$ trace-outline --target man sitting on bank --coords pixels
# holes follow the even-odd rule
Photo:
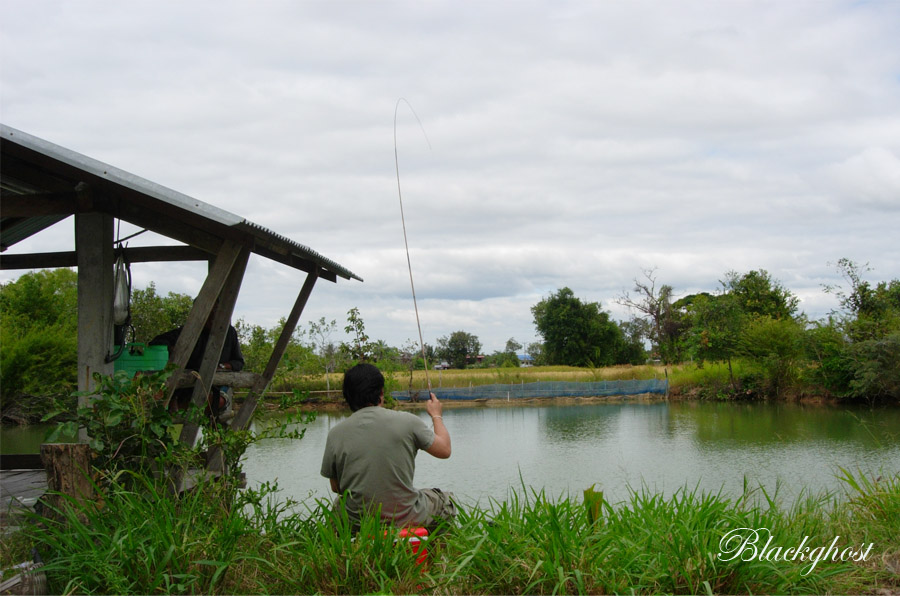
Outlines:
[[[431,416],[434,429],[429,429],[423,420],[412,413],[384,409],[384,376],[374,365],[361,363],[344,373],[343,396],[353,412],[351,416],[334,426],[328,434],[320,473],[330,481],[332,491],[342,496],[335,500],[336,507],[342,503],[352,521],[357,524],[362,512],[380,509],[382,518],[398,526],[424,526],[432,532],[441,520],[453,520],[457,509],[451,499],[452,495],[436,488],[418,489],[413,487],[416,454],[420,449],[441,460],[451,456],[451,440],[442,418],[442,404],[432,392],[425,411]]]

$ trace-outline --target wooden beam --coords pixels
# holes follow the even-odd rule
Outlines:
[[[110,201],[115,216],[138,227],[149,229],[157,233],[213,254],[217,253],[224,239],[229,237],[227,227],[217,231],[210,228],[210,222],[204,221],[201,216],[172,207],[158,201],[149,200],[134,192],[125,192]]]
[[[197,340],[216,301],[242,247],[238,244],[233,242],[225,242],[218,253],[195,301],[180,335],[168,359],[178,368],[184,368],[196,344]]]
[[[76,191],[65,192],[22,194],[4,194],[2,200],[4,217],[31,217],[49,215],[69,215],[75,213],[78,204]]]
[[[192,399],[194,405],[202,408],[207,402],[207,396],[212,383],[212,379],[218,367],[225,340],[231,324],[231,319],[236,301],[242,282],[249,256],[249,249],[244,248],[236,260],[228,279],[222,289],[211,324],[205,352],[199,370],[200,376],[203,381],[202,388],[195,383]]]
[[[317,277],[321,278],[334,283],[337,281],[337,275],[320,267],[312,260],[300,257],[294,254],[283,254],[270,249],[257,242],[254,247],[254,252],[263,257],[309,273],[316,272]]]
[[[190,246],[159,246],[157,247],[143,247],[127,248],[125,252],[127,260],[131,263],[154,262],[174,262],[211,260],[215,255]],[[77,254],[73,251],[61,252],[35,253],[26,254],[4,255],[0,261],[0,270],[12,270],[27,269],[73,267],[77,265]]]
[[[239,255],[223,288],[211,325],[204,355],[200,367],[199,382],[195,382],[191,402],[201,410],[207,403],[212,381],[218,366],[227,334],[231,326],[231,318],[249,258],[250,248],[244,247]],[[224,457],[220,448],[214,446],[209,449],[207,456],[207,470],[224,474],[225,468]],[[195,423],[186,423],[183,427],[180,437],[180,441],[190,446],[195,445],[199,429]],[[178,485],[180,489],[181,478]]]
[[[74,251],[60,252],[36,253],[25,254],[3,255],[0,261],[0,270],[40,269],[49,268],[53,268],[72,267],[77,266],[77,253]]]
[[[193,404],[202,409],[205,407],[214,375],[217,369],[222,350],[229,327],[234,306],[242,282],[250,252],[248,248],[242,246],[222,287],[218,300],[219,304],[213,317],[199,371],[200,380],[194,384],[194,389],[191,400]],[[196,441],[198,427],[194,424],[184,424],[180,440],[191,447]],[[215,298],[210,307],[216,302]],[[176,348],[181,340],[180,336]],[[184,335],[186,329],[181,332]]]
[[[154,247],[142,247],[126,248],[125,253],[126,259],[132,263],[155,262],[209,261],[215,257],[215,253],[211,253],[191,246],[158,246]]]
[[[232,421],[231,428],[236,429],[244,429],[248,427],[257,406],[258,400],[264,393],[270,382],[284,353],[312,291],[318,277],[314,271],[308,275],[291,311],[285,323],[284,327],[271,355],[266,368],[257,385],[251,391]]]
[[[190,246],[158,246],[156,247],[141,247],[127,248],[125,253],[129,263],[163,262],[206,261],[213,259],[215,255]],[[0,261],[0,270],[9,270],[72,267],[77,266],[77,253],[73,251],[61,252],[35,253],[26,254],[4,255]]]

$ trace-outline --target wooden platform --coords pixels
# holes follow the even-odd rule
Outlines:
[[[37,501],[47,490],[47,478],[45,470],[23,469],[17,470],[0,470],[0,533],[4,534],[17,529],[23,512],[31,509]]]

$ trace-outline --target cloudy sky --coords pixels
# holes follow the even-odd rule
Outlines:
[[[842,256],[871,265],[870,281],[900,278],[900,1],[689,2],[445,1],[373,2],[0,0],[0,118],[6,124],[240,215],[314,249],[366,279],[318,284],[303,318],[337,320],[341,328],[351,307],[358,306],[371,336],[397,346],[418,338],[401,227],[394,149],[394,115],[410,256],[426,343],[460,329],[479,336],[488,354],[512,337],[524,344],[536,340],[530,307],[564,285],[623,320],[630,314],[614,301],[649,267],[680,295],[717,289],[726,272],[764,269],[801,298],[801,310],[818,319],[835,305],[821,285],[841,281],[833,264]],[[287,314],[303,279],[300,272],[255,257],[238,302],[236,317],[269,327]],[[135,286],[196,294],[205,271],[201,266],[135,265]],[[11,249],[14,253],[72,249],[71,219]],[[143,236],[131,245],[159,243]]]

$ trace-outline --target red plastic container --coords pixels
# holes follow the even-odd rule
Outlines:
[[[427,562],[428,554],[426,545],[429,535],[428,530],[423,527],[412,527],[401,529],[397,539],[408,540],[411,549],[416,558],[416,563],[424,568]]]

